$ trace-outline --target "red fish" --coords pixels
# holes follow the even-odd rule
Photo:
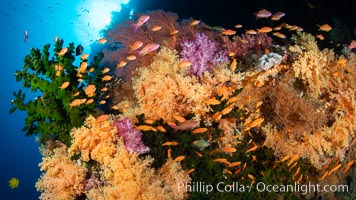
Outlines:
[[[145,23],[149,20],[150,16],[146,15],[143,15],[139,17],[135,24],[132,24],[132,25],[134,29],[134,31],[135,31]]]
[[[271,12],[265,9],[261,9],[263,10],[259,10],[256,14],[255,12],[256,19],[261,18],[268,18],[273,14]]]
[[[149,43],[147,44],[140,50],[138,52],[139,55],[145,55],[153,51],[157,50],[160,46],[159,44],[153,43]]]
[[[352,40],[348,47],[351,51],[353,49],[356,48],[356,40]]]
[[[199,126],[200,122],[195,120],[186,120],[186,121],[178,123],[177,125],[173,124],[169,124],[169,126],[173,128],[175,132],[179,130],[191,130]]]
[[[28,30],[25,30],[24,35],[24,40],[26,44],[28,41]]]

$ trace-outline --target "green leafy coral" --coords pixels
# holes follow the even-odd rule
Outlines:
[[[94,112],[95,107],[95,103],[78,105],[74,107],[70,106],[71,102],[76,99],[86,99],[87,97],[83,90],[86,85],[94,84],[97,88],[103,85],[101,79],[104,75],[98,71],[100,61],[103,57],[103,54],[98,54],[91,65],[87,67],[92,72],[79,74],[78,67],[73,64],[76,60],[74,43],[70,43],[66,52],[62,55],[60,54],[63,44],[63,40],[58,40],[55,44],[54,50],[54,55],[51,59],[49,54],[50,44],[45,44],[41,52],[39,49],[32,48],[30,54],[25,57],[23,69],[15,72],[16,81],[22,81],[23,88],[27,88],[31,92],[35,93],[39,92],[40,96],[30,100],[26,101],[26,94],[21,90],[13,93],[15,98],[11,103],[10,114],[17,110],[26,111],[27,115],[23,129],[26,136],[39,135],[39,142],[43,144],[50,139],[56,139],[61,141],[66,144],[70,144],[70,137],[69,133],[72,128],[81,126],[84,120],[89,114]],[[94,102],[98,100],[100,91],[96,90],[96,94],[92,97]],[[68,87],[64,88],[60,88],[65,81],[69,83]],[[85,59],[81,63],[89,61]]]

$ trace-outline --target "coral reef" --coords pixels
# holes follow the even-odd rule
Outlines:
[[[36,185],[37,189],[42,192],[40,199],[75,199],[80,196],[90,199],[126,199],[134,197],[136,199],[184,199],[187,195],[186,191],[177,191],[175,187],[177,182],[189,183],[190,179],[179,163],[169,160],[163,167],[157,171],[150,166],[153,160],[151,157],[139,158],[139,153],[127,151],[122,138],[116,133],[118,132],[113,122],[105,120],[101,121],[89,115],[82,127],[73,129],[71,133],[73,140],[72,146],[68,149],[64,144],[58,143],[42,147],[45,160],[40,164],[41,170],[45,172]],[[122,127],[120,124],[119,131]]]
[[[179,20],[177,14],[161,11],[151,11],[135,16],[124,23],[118,22],[104,32],[108,44],[103,51],[107,58],[101,61],[101,53],[90,67],[84,58],[79,67],[71,65],[75,60],[73,43],[62,49],[62,39],[56,42],[55,57],[49,61],[48,44],[42,52],[34,49],[26,56],[24,70],[16,72],[17,81],[23,80],[24,87],[41,91],[42,97],[26,103],[22,90],[16,94],[11,113],[17,109],[28,111],[25,129],[28,135],[40,134],[41,150],[44,158],[40,166],[44,173],[36,184],[37,189],[42,192],[40,199],[270,199],[307,199],[352,197],[354,190],[349,196],[335,193],[267,192],[248,192],[242,187],[239,192],[207,192],[188,189],[198,182],[214,186],[223,182],[228,189],[237,182],[240,186],[261,183],[272,185],[307,184],[341,184],[354,185],[356,130],[356,55],[351,51],[346,55],[339,55],[331,49],[320,49],[313,35],[302,32],[301,27],[284,23],[279,28],[298,32],[290,38],[267,26],[257,30],[252,29],[241,35],[237,35],[235,30],[209,26],[198,20]],[[143,15],[148,21],[133,29],[132,25]],[[106,73],[116,66],[115,75]],[[269,35],[276,36],[280,39],[272,39]],[[112,66],[99,70],[100,66]]]
[[[342,85],[340,81],[338,90],[331,88],[335,83],[335,79],[340,80],[338,75],[340,68],[336,71],[330,70],[336,63],[332,52],[327,50],[319,51],[314,39],[311,35],[302,34],[296,45],[290,48],[299,55],[292,65],[295,78],[293,81],[293,75],[285,77],[284,85],[277,86],[276,90],[268,95],[268,101],[271,101],[272,109],[275,115],[270,118],[274,120],[275,129],[270,125],[265,126],[266,138],[265,145],[272,148],[276,154],[280,157],[286,156],[292,152],[297,153],[303,158],[307,158],[316,168],[320,169],[329,157],[335,157],[341,160],[344,159],[345,151],[351,141],[355,136],[355,107],[353,106],[355,97],[354,89],[347,80],[352,80],[347,78]],[[341,87],[344,83],[351,88]],[[301,80],[298,87],[298,79]],[[343,73],[345,77],[350,76]],[[294,94],[289,93],[293,91]],[[282,102],[286,103],[281,105]]]

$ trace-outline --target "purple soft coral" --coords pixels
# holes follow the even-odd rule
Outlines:
[[[142,154],[150,151],[150,148],[144,145],[141,139],[142,133],[134,128],[130,119],[126,117],[122,120],[116,119],[115,122],[116,127],[117,125],[118,131],[118,135],[123,138],[126,150],[131,153],[134,152],[138,152],[136,153]]]
[[[180,53],[182,59],[186,60],[192,63],[190,67],[190,75],[201,76],[205,70],[206,71],[211,69],[213,65],[220,65],[228,63],[228,58],[225,51],[217,51],[216,45],[213,41],[209,40],[207,36],[203,33],[195,33],[195,41],[185,41],[181,42],[182,50]]]

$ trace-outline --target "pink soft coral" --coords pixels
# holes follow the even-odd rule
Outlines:
[[[118,129],[118,135],[123,138],[126,150],[131,153],[136,152],[140,154],[146,153],[146,152],[150,151],[150,148],[144,145],[141,139],[142,133],[134,128],[132,123],[130,119],[126,117],[122,120],[116,119],[115,122],[114,122]]]
[[[227,63],[228,59],[225,51],[217,51],[216,45],[213,41],[209,40],[207,36],[203,33],[195,33],[195,41],[186,40],[181,42],[182,50],[180,54],[183,60],[186,60],[192,63],[190,67],[190,75],[201,76],[203,72],[211,70],[212,66],[219,66]]]

